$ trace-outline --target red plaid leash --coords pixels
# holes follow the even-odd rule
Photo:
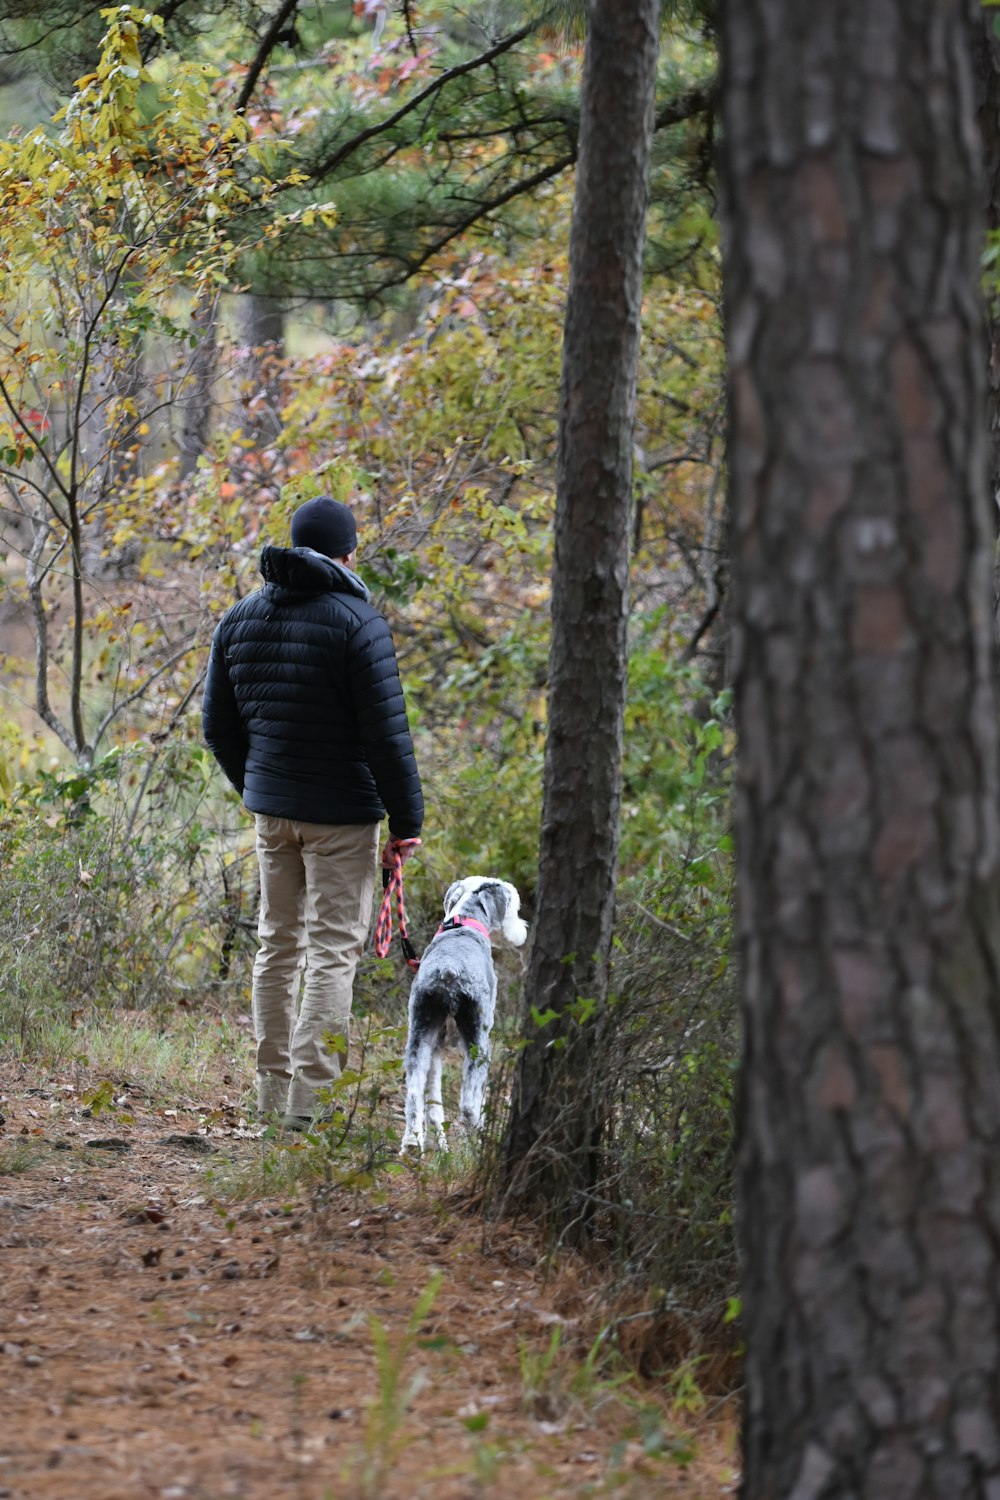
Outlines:
[[[407,965],[413,969],[419,968],[420,959],[407,933],[403,893],[402,859],[399,851],[401,847],[420,845],[421,839],[391,840],[388,851],[392,860],[392,869],[383,866],[383,880],[384,894],[374,928],[374,950],[379,959],[387,956],[391,945],[392,927],[392,900],[395,893],[398,923],[402,950]]]

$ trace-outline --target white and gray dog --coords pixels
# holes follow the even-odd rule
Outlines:
[[[475,1130],[481,1125],[490,1054],[490,1034],[493,1026],[497,984],[491,949],[491,934],[498,933],[514,946],[524,945],[528,928],[518,915],[521,899],[511,883],[491,877],[469,877],[451,884],[444,901],[445,918],[422,956],[409,996],[409,1027],[404,1059],[406,1080],[405,1129],[401,1151],[415,1148],[422,1154],[425,1145],[424,1104],[440,1150],[447,1147],[441,1089],[442,1049],[449,1020],[453,1020],[464,1059],[459,1114],[466,1129]]]

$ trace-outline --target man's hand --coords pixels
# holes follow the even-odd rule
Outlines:
[[[382,866],[390,870],[393,866],[397,854],[403,865],[420,845],[422,841],[418,838],[406,839],[400,839],[390,836],[387,840],[382,852],[381,859]]]

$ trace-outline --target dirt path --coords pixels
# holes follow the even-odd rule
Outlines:
[[[432,1183],[418,1173],[390,1179],[379,1193],[335,1193],[323,1204],[277,1198],[235,1204],[220,1199],[207,1172],[251,1162],[263,1149],[231,1110],[204,1127],[196,1104],[170,1112],[129,1099],[130,1120],[86,1117],[69,1082],[0,1074],[0,1442],[0,1498],[59,1500],[187,1500],[366,1500],[473,1500],[477,1497],[683,1496],[703,1500],[735,1492],[731,1425],[724,1419],[687,1428],[665,1409],[659,1391],[590,1384],[581,1377],[579,1353],[589,1342],[586,1284],[572,1269],[546,1281],[528,1237],[504,1231],[484,1251],[479,1221],[439,1202]],[[431,1311],[403,1349],[414,1308],[437,1272],[443,1273]],[[553,1329],[561,1329],[561,1347],[551,1359]]]

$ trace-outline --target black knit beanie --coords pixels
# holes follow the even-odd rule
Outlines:
[[[357,531],[353,513],[349,507],[327,496],[320,496],[304,503],[293,513],[290,531],[292,547],[308,547],[332,559],[340,559],[353,552],[357,543]]]

